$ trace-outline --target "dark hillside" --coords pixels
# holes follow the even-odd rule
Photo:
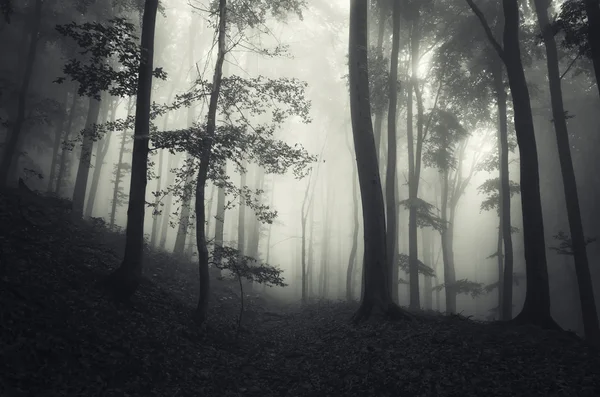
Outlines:
[[[123,245],[123,235],[108,231],[101,221],[72,223],[58,200],[9,193],[0,194],[0,396],[5,397],[30,396],[483,396],[600,396],[600,356],[569,333],[479,324],[457,316],[448,317],[418,314],[415,324],[385,322],[378,318],[358,327],[347,324],[354,307],[346,304],[316,303],[300,311],[279,306],[264,297],[254,297],[241,334],[236,342],[237,298],[227,283],[215,281],[208,327],[198,328],[189,315],[196,302],[197,290],[194,264],[180,263],[164,253],[146,252],[146,279],[130,304],[115,303],[95,285],[99,277],[118,265]]]

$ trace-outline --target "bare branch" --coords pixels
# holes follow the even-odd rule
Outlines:
[[[479,8],[475,4],[473,0],[466,0],[466,1],[474,13],[480,21],[491,44],[494,48],[498,54],[500,58],[504,61],[504,51],[503,49],[495,38],[492,31],[483,14]]]

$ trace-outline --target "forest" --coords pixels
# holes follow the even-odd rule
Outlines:
[[[600,0],[0,0],[0,396],[593,396],[600,395],[600,244],[600,155]]]

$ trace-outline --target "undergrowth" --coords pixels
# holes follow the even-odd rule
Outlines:
[[[207,327],[197,328],[191,316],[197,297],[196,266],[161,252],[146,250],[144,281],[129,305],[112,302],[95,284],[99,279],[119,264],[124,242],[122,233],[110,232],[101,221],[73,222],[65,212],[53,206],[51,201],[30,201],[13,192],[0,193],[0,396],[32,396],[446,396],[600,396],[600,355],[570,333],[472,322],[464,317],[418,314],[416,323],[390,323],[377,318],[355,327],[348,321],[357,304],[318,301],[302,309],[285,308],[263,295],[252,295],[239,338],[236,331],[239,301],[234,284],[213,280],[212,300]]]

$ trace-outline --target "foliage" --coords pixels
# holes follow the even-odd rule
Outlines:
[[[381,114],[387,110],[388,103],[389,65],[389,59],[387,58],[373,46],[368,53],[369,90],[370,96],[371,111],[375,114]]]
[[[471,281],[467,279],[458,280],[452,284],[453,290],[458,294],[468,294],[474,299],[485,294],[484,284]],[[446,287],[446,283],[442,283],[432,288],[432,290],[436,291],[440,291]]]
[[[107,91],[112,95],[121,97],[135,95],[137,88],[137,76],[142,53],[138,43],[139,39],[135,34],[135,26],[123,18],[115,18],[110,20],[105,24],[97,22],[80,24],[74,22],[56,26],[56,30],[64,36],[72,38],[80,49],[78,58],[69,59],[62,70],[73,81],[79,83],[78,91],[79,95],[85,95],[93,97],[99,100],[101,91]],[[166,80],[166,73],[160,68],[156,68],[153,73],[154,77]],[[65,81],[66,77],[59,77],[56,82],[61,83]],[[113,66],[116,62],[119,66]]]
[[[431,227],[435,230],[441,232],[445,230],[448,224],[448,222],[439,217],[434,211],[438,209],[433,205],[420,198],[416,198],[417,216],[417,226],[421,228],[427,227]],[[399,202],[399,205],[403,205],[406,210],[410,210],[410,199],[406,199]]]
[[[266,285],[270,287],[277,286],[284,287],[288,285],[284,283],[282,275],[283,271],[275,267],[265,263],[260,263],[254,258],[247,256],[241,255],[237,249],[226,246],[215,246],[212,254],[212,258],[218,257],[222,260],[218,262],[211,261],[212,264],[221,270],[229,270],[238,278],[246,279],[248,281]]]
[[[455,169],[458,161],[455,155],[456,146],[463,140],[467,138],[469,134],[461,124],[455,114],[446,110],[436,109],[429,116],[431,120],[431,130],[424,145],[423,161],[425,165],[436,168],[441,171]]]
[[[270,16],[279,22],[286,22],[289,13],[296,14],[301,21],[303,18],[303,11],[307,6],[307,0],[255,0],[251,2],[243,0],[229,0],[227,6],[227,12],[229,23],[235,24],[240,31],[246,28],[264,29],[265,20]],[[219,0],[212,0],[210,9],[213,14],[218,13]]]
[[[211,139],[211,162],[209,166],[208,179],[236,198],[242,197],[246,205],[253,209],[261,222],[272,223],[277,213],[260,201],[262,190],[253,190],[233,184],[224,170],[227,162],[233,162],[240,172],[246,172],[243,168],[245,163],[253,163],[263,167],[267,174],[283,174],[291,170],[295,177],[299,179],[307,175],[310,163],[316,161],[316,157],[310,154],[299,144],[291,145],[274,137],[275,132],[292,117],[298,117],[302,123],[310,123],[310,102],[305,97],[306,83],[290,78],[269,79],[262,76],[254,78],[243,78],[236,75],[223,79],[220,93],[219,106],[225,120],[217,125],[214,136],[207,137],[205,123],[196,123],[185,129],[166,131],[151,131],[151,139],[154,149],[168,149],[171,153],[184,152],[191,156],[185,167],[176,170],[177,179],[181,182],[190,179],[197,171],[204,146]],[[175,108],[188,105],[212,90],[212,84],[202,79],[197,79],[189,95],[176,98],[175,103],[170,106]],[[165,197],[169,194],[174,194],[183,199],[194,192],[193,184],[177,183],[153,194]],[[156,115],[165,110],[156,106]],[[267,115],[270,123],[256,121],[263,120]]]
[[[482,184],[477,188],[478,192],[487,196],[485,200],[481,203],[480,207],[480,211],[487,211],[499,208],[500,198],[499,194],[500,188],[500,182],[499,177],[488,179]],[[520,194],[520,185],[512,180],[509,180],[509,189],[511,198],[516,194]]]
[[[513,272],[513,283],[515,286],[519,286],[521,281],[525,280],[525,276],[523,273],[517,272]],[[498,280],[496,282],[489,284],[484,287],[485,292],[488,293],[492,292],[493,290],[498,288],[499,284],[500,284]]]
[[[557,18],[552,25],[555,33],[562,32],[562,45],[567,49],[576,51],[578,55],[582,55],[590,59],[592,58],[591,48],[588,39],[588,23],[584,0],[566,0],[560,6],[560,11]]]
[[[476,171],[484,171],[490,173],[498,170],[500,165],[500,161],[498,149],[491,152],[476,165]],[[514,152],[517,147],[517,143],[516,136],[513,129],[508,135],[508,148],[510,153],[514,153]]]
[[[562,231],[560,231],[555,235],[553,237],[560,245],[549,247],[549,249],[554,250],[557,254],[562,255],[566,255],[573,256],[574,254],[572,240],[568,234]],[[597,237],[585,237],[585,246],[592,243],[597,241]]]
[[[436,277],[435,271],[429,266],[423,263],[422,261],[418,260],[418,273],[427,276],[432,277]],[[398,264],[399,268],[403,270],[405,273],[409,274],[409,256],[401,252],[398,257]]]

